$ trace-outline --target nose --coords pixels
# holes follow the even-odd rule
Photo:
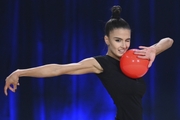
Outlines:
[[[125,41],[122,41],[121,47],[125,49],[126,48],[126,44]]]

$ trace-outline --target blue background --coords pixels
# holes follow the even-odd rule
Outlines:
[[[139,45],[149,46],[157,42],[164,37],[170,37],[174,39],[174,44],[171,48],[157,56],[155,61],[152,66],[144,77],[147,85],[147,90],[143,100],[143,120],[180,120],[180,81],[179,66],[180,56],[179,52],[180,38],[180,8],[180,0],[166,0],[162,1],[148,0],[72,0],[0,0],[0,64],[1,68],[0,77],[0,119],[3,120],[113,120],[115,115],[116,109],[112,100],[99,80],[94,74],[78,75],[65,75],[49,78],[30,78],[26,77],[20,78],[20,86],[15,94],[9,91],[9,96],[7,97],[3,94],[4,81],[7,76],[12,72],[17,69],[27,68],[52,63],[64,64],[73,62],[77,62],[88,57],[105,54],[107,50],[103,39],[104,35],[104,26],[106,22],[111,16],[110,8],[114,5],[120,5],[123,11],[121,15],[130,25],[132,29],[132,37],[131,48],[138,48]]]

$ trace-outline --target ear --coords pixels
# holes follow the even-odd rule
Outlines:
[[[104,38],[106,45],[109,46],[109,39],[107,35],[105,35]]]

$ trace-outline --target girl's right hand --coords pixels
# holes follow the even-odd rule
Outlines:
[[[18,73],[18,70],[17,70],[11,74],[7,77],[5,81],[4,92],[7,97],[8,93],[7,90],[9,89],[13,92],[15,92],[17,88],[17,87],[19,84],[19,77],[17,73]]]

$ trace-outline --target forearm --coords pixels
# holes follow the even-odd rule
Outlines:
[[[47,64],[49,65],[38,66],[40,67],[35,67],[27,69],[19,69],[14,72],[14,74],[16,74],[20,77],[36,77],[40,78],[43,77],[41,78],[46,77],[50,77],[57,76],[58,74],[57,72],[60,66],[61,65],[55,64]]]
[[[157,55],[171,47],[173,43],[173,39],[169,38],[164,38],[162,39],[157,43],[151,46],[151,47],[155,47],[156,52],[156,56]]]

